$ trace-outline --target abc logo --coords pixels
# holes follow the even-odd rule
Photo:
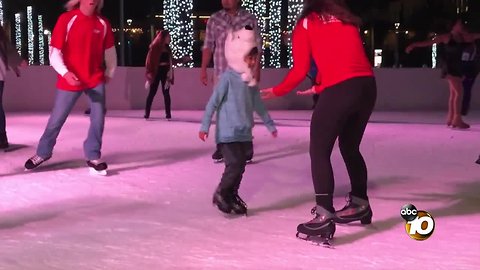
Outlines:
[[[403,206],[400,213],[402,218],[406,220],[405,228],[408,235],[413,239],[421,241],[428,239],[432,235],[434,230],[435,224],[433,217],[427,212],[422,210],[417,210],[415,206],[411,204],[406,204],[408,205]]]

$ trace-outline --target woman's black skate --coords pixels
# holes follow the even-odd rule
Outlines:
[[[107,174],[107,167],[108,169],[107,163],[97,160],[88,160],[86,161],[88,168],[89,166],[90,174],[93,175],[97,175],[106,176]]]
[[[315,218],[308,222],[299,224],[297,227],[297,232],[296,237],[305,240],[310,241],[319,245],[322,245],[327,247],[331,247],[331,239],[333,238],[336,228],[333,218],[334,215],[323,208],[324,207],[317,206],[312,209],[312,214],[314,214]]]
[[[363,224],[370,224],[372,220],[373,213],[370,206],[368,201],[357,197],[350,194],[348,194],[346,198],[347,204],[340,210],[335,213],[334,221],[337,223],[344,224],[352,222],[359,221]]]

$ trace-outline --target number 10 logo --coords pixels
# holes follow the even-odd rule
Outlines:
[[[401,211],[401,215],[406,221],[405,228],[408,235],[413,239],[421,241],[428,239],[433,233],[435,228],[435,223],[433,217],[426,211],[420,210],[416,210],[415,206],[410,204],[404,206]]]

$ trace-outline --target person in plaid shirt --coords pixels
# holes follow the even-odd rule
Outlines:
[[[241,7],[241,0],[222,0],[222,5],[223,9],[211,15],[207,23],[206,34],[202,55],[201,76],[201,81],[204,85],[208,85],[209,77],[207,72],[207,68],[213,55],[214,65],[214,76],[211,78],[214,85],[217,83],[219,77],[227,68],[227,62],[225,58],[225,41],[228,31],[237,31],[248,25],[254,29],[256,37],[256,43],[259,52],[256,66],[254,69],[255,80],[260,81],[260,61],[262,53],[262,40],[257,20],[254,15],[250,13]],[[223,158],[217,144],[217,148],[212,157],[216,162],[221,162]],[[253,147],[247,154],[247,161],[251,162],[253,155]]]

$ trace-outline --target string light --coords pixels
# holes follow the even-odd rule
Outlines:
[[[271,0],[269,10],[269,31],[270,53],[271,51],[269,62],[269,67],[280,68],[281,66],[280,60],[281,48],[281,16],[282,0]]]
[[[16,13],[15,16],[15,39],[16,49],[19,54],[22,55],[22,38],[21,19],[21,15],[20,13]]]
[[[38,37],[39,55],[39,61],[41,65],[45,65],[45,49],[44,34],[43,21],[43,17],[42,15],[38,15]]]
[[[0,0],[0,22],[3,27],[4,24],[4,17],[3,4],[3,0]]]
[[[180,58],[186,56],[193,58],[193,48],[194,36],[192,15],[193,17],[193,0],[163,0],[164,14],[164,23],[165,29],[169,31],[171,38],[171,45],[174,58]],[[192,62],[185,64],[179,64],[190,67],[194,67]]]
[[[28,51],[28,60],[29,64],[33,64],[34,62],[34,52],[35,54],[34,45],[34,39],[33,20],[33,10],[32,6],[27,6],[27,31]]]
[[[437,45],[435,42],[432,46],[432,68],[436,68],[437,66]]]
[[[45,28],[44,33],[47,37],[47,43],[49,47],[51,44],[51,38],[52,34],[50,30],[46,29]]]
[[[290,36],[290,40],[287,45],[288,47],[288,66],[291,67],[293,66],[292,52],[291,35],[294,27],[297,21],[297,19],[301,12],[303,8],[303,0],[288,0],[288,4],[287,25],[287,29],[288,33]]]

